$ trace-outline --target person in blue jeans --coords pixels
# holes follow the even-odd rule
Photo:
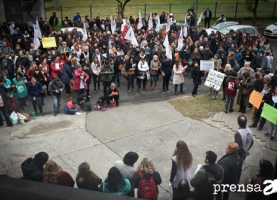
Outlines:
[[[77,102],[74,98],[74,100],[70,100],[69,103],[68,101],[64,108],[65,115],[66,114],[73,115],[75,115],[75,114],[77,111]]]
[[[64,89],[64,84],[60,81],[60,77],[59,79],[58,77],[54,79],[50,82],[49,87],[49,93],[50,91],[53,99],[53,103],[54,115],[55,117],[59,112],[60,114],[60,105],[61,107],[60,102],[62,93]]]

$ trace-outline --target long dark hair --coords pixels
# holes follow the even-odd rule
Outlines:
[[[84,162],[80,164],[78,168],[78,173],[76,179],[77,182],[82,183],[84,187],[82,188],[87,189],[92,189],[93,187],[96,183],[97,179],[99,179],[99,178],[94,172],[90,170],[90,165],[86,162]]]
[[[261,170],[260,168],[260,172],[259,175],[265,177],[263,178],[270,179],[272,177],[273,171],[273,166],[271,162],[267,160],[262,159],[259,163]]]
[[[118,188],[124,187],[126,184],[121,173],[120,172],[116,167],[112,167],[109,171],[108,173],[108,177],[106,179],[107,186],[106,187],[112,192],[117,192]]]

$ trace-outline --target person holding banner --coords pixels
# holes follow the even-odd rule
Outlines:
[[[269,124],[269,132],[264,134],[266,136],[270,136],[270,140],[274,140],[276,136],[277,132],[277,124],[275,124],[267,120]],[[272,98],[270,104],[273,108],[277,109],[277,87],[275,87],[273,92],[272,94]]]
[[[257,127],[260,117],[260,116],[262,112],[263,104],[265,103],[269,104],[271,102],[272,98],[271,88],[270,84],[266,83],[265,82],[262,93],[261,94],[263,97],[262,102],[260,106],[260,108],[258,108],[255,115],[254,122],[248,127],[252,128]],[[264,125],[266,121],[266,119],[262,117],[261,118],[260,123],[258,127],[258,131],[262,130]]]

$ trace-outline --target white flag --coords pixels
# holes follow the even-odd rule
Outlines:
[[[138,29],[141,29],[143,26],[141,15],[139,10],[139,14],[138,25]]]
[[[153,23],[152,12],[150,12],[150,14],[148,22],[148,29],[149,31],[152,27],[153,29]]]
[[[36,20],[36,24],[34,28],[34,42],[35,50],[37,50],[41,44],[39,38],[42,38],[42,36],[40,28],[38,22],[37,18]]]
[[[111,16],[110,22],[111,24],[111,29],[113,35],[116,29],[116,24],[115,19]]]
[[[170,48],[170,45],[168,39],[168,35],[167,33],[163,44],[164,48],[165,46],[166,52],[166,56],[170,58],[171,60],[172,58],[172,52]]]
[[[181,26],[180,34],[178,40],[178,51],[180,51],[182,49],[183,45],[183,37],[182,28]]]
[[[158,27],[160,24],[160,18],[158,14],[157,17],[157,23],[156,27]]]
[[[202,11],[200,15],[200,16],[197,22],[197,25],[198,27],[201,22],[202,14]]]
[[[168,19],[166,25],[166,33],[170,31],[170,19]]]
[[[184,35],[183,33],[184,37],[187,37],[187,32],[188,28],[187,24],[184,24]]]
[[[132,27],[130,26],[124,38],[125,39],[131,41],[131,42],[134,46],[138,46],[138,43],[135,37]]]
[[[83,34],[82,41],[85,41],[83,42],[87,41],[88,37],[86,27],[85,29],[85,25],[84,23],[83,29],[84,33]]]

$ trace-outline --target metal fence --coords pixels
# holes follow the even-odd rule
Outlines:
[[[119,5],[115,4],[105,5],[101,6],[92,4],[87,6],[69,5],[61,5],[59,9],[51,7],[49,8],[46,7],[46,19],[49,19],[53,12],[56,12],[58,17],[63,20],[66,15],[71,19],[75,16],[77,12],[80,12],[82,18],[87,15],[90,19],[100,16],[100,20],[112,15],[115,16],[119,15],[120,9]],[[148,4],[126,5],[124,14],[129,17],[131,15],[136,19],[139,11],[143,17],[148,18],[150,11],[155,12],[159,14],[164,11],[169,13],[173,13],[177,21],[183,21],[186,11],[191,7],[195,8],[195,3],[191,4],[192,3],[175,4],[169,3],[171,4]],[[205,11],[208,6],[212,12],[213,18],[219,18],[221,14],[224,14],[227,19],[230,18],[236,19],[239,18],[252,18],[253,14],[249,12],[245,9],[245,3],[220,3],[214,2],[216,3],[199,3],[197,17],[199,17],[200,13]],[[258,18],[273,18],[277,16],[276,1],[267,3],[261,2],[259,4],[257,12],[258,14]]]

